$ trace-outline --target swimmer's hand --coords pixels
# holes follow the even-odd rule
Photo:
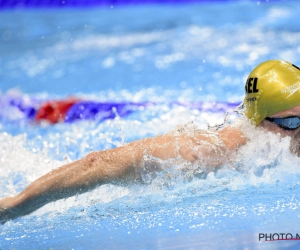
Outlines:
[[[10,220],[14,219],[14,218],[18,217],[16,210],[15,212],[13,201],[14,201],[13,197],[6,197],[8,198],[0,199],[0,223],[3,224],[7,221]]]

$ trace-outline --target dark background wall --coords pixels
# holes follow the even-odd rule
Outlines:
[[[185,3],[200,2],[226,2],[230,0],[4,0],[0,0],[0,9],[13,8],[44,8],[51,7],[49,8],[64,7],[80,7],[103,6],[119,5],[132,4],[146,4],[150,3],[169,4],[174,4],[179,3],[181,4]],[[239,1],[237,0],[232,0],[230,1]]]

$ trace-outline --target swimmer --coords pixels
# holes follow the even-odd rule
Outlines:
[[[187,166],[206,166],[205,172],[213,171],[229,162],[231,156],[238,148],[247,143],[247,138],[240,129],[232,125],[228,125],[215,131],[192,129],[187,129],[183,126],[175,129],[167,134],[132,142],[120,147],[108,150],[90,153],[86,157],[56,169],[39,178],[14,197],[8,197],[0,200],[0,222],[5,222],[30,213],[48,203],[92,190],[98,186],[113,180],[126,180],[139,177],[142,169],[149,165],[154,168],[162,168],[157,161],[146,160],[145,156],[157,158],[162,160],[175,159],[175,161],[185,162]],[[279,133],[283,137],[287,136],[291,137],[291,151],[299,155],[300,113],[300,69],[288,62],[277,60],[271,60],[258,65],[250,74],[245,85],[246,94],[243,102],[238,109],[243,110],[244,114],[254,125],[275,133]]]

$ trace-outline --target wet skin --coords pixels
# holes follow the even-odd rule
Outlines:
[[[119,179],[126,174],[141,168],[145,149],[149,155],[164,160],[180,157],[187,162],[193,163],[199,160],[205,160],[206,165],[216,168],[230,158],[230,154],[238,148],[246,143],[247,139],[239,129],[228,126],[220,131],[213,133],[206,131],[201,131],[191,135],[184,134],[176,135],[171,133],[130,143],[125,146],[110,150],[91,153],[82,159],[66,165],[54,170],[38,179],[14,197],[8,197],[0,200],[0,223],[28,214],[41,207],[47,203],[88,191],[103,183],[108,180]],[[300,128],[293,130],[284,130],[277,125],[264,119],[259,126],[273,133],[278,133],[283,137],[291,137],[291,151],[300,156],[299,144],[300,138]],[[277,113],[269,117],[275,117],[282,118],[290,116],[300,116],[300,105]],[[215,145],[220,142],[219,150],[216,150]]]
[[[211,171],[218,167],[228,160],[233,152],[247,141],[246,137],[236,128],[229,126],[221,130],[214,132],[195,130],[192,134],[175,131],[167,134],[132,142],[118,148],[102,151],[94,152],[81,159],[56,169],[41,177],[32,183],[21,192],[13,197],[8,197],[0,200],[0,223],[4,223],[9,220],[28,214],[50,202],[65,198],[91,190],[102,184],[112,180],[120,180],[128,175],[140,172],[143,167],[145,151],[148,155],[162,160],[175,159],[182,160],[191,164],[196,164],[200,161],[205,162],[205,166],[212,167]]]

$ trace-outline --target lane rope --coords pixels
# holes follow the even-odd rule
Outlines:
[[[237,103],[223,102],[167,102],[160,103],[158,102],[131,102],[127,101],[121,102],[101,102],[81,99],[76,97],[72,97],[64,99],[43,101],[36,99],[32,99],[27,96],[4,96],[0,96],[0,118],[8,120],[18,120],[23,119],[38,122],[46,121],[51,124],[62,122],[70,123],[82,120],[98,120],[103,121],[109,119],[113,119],[117,117],[125,117],[135,112],[140,111],[158,105],[166,105],[170,108],[174,108],[178,106],[182,106],[192,110],[197,110],[205,112],[220,112],[224,113],[232,111],[238,104]]]

